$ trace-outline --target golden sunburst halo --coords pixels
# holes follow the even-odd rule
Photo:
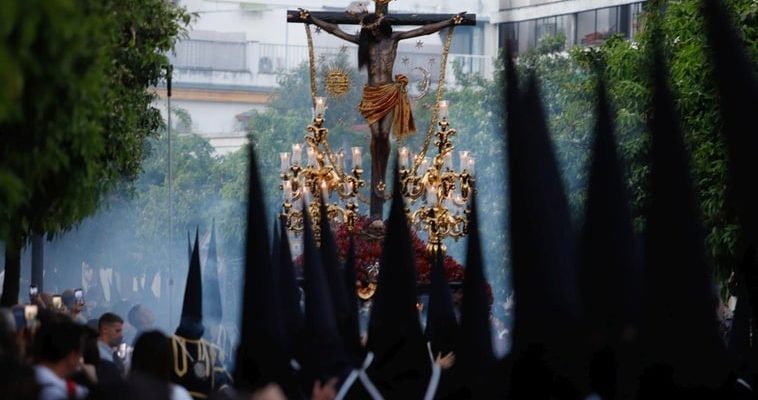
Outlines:
[[[325,71],[324,75],[325,87],[330,97],[341,97],[348,93],[351,89],[352,81],[350,74],[343,68],[336,66],[332,66]]]

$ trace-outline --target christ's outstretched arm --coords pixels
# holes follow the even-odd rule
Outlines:
[[[418,28],[407,31],[395,33],[395,37],[398,40],[402,40],[431,34],[448,27],[459,24],[463,21],[463,17],[467,12],[462,12],[453,17],[452,19],[422,26]]]
[[[300,19],[308,23],[312,23],[327,32],[344,40],[357,44],[359,43],[359,39],[358,35],[349,34],[340,29],[336,24],[329,23],[311,15],[306,9],[299,8],[300,14]]]

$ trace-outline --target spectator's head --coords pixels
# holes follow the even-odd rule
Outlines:
[[[67,376],[77,371],[82,353],[83,342],[82,340],[83,334],[81,326],[69,321],[64,321],[60,322],[53,322],[49,324],[43,324],[36,333],[34,339],[33,349],[36,361],[49,367],[57,374],[62,377]]]
[[[76,301],[75,297],[74,292],[72,289],[68,289],[64,291],[63,291],[61,295],[63,304],[68,310],[73,310],[76,305]]]
[[[171,371],[172,359],[169,339],[159,331],[155,330],[142,333],[136,340],[132,356],[131,371],[163,381],[169,381],[171,376]]]
[[[128,314],[128,321],[138,332],[142,332],[153,328],[155,324],[155,317],[151,310],[143,305],[138,304],[131,308]]]
[[[123,319],[117,315],[112,313],[105,313],[100,318],[98,322],[99,340],[112,347],[118,346],[123,340]]]

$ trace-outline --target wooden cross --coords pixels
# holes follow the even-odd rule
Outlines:
[[[451,19],[458,14],[419,14],[415,13],[407,14],[388,14],[388,6],[376,3],[376,11],[385,16],[385,20],[394,26],[404,25],[407,26],[417,26],[430,24]],[[337,24],[359,24],[362,16],[356,16],[343,12],[310,12],[311,15],[330,23]],[[287,10],[287,23],[305,23],[300,18],[300,12],[297,10]],[[476,25],[476,14],[465,14],[463,20],[460,25]]]

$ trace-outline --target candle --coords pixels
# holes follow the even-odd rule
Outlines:
[[[307,152],[307,165],[310,166],[315,166],[316,162],[316,154],[315,149],[311,148],[313,147],[308,147]]]
[[[444,201],[445,208],[446,208],[449,210],[453,210],[453,203],[452,192],[448,192],[448,194],[446,197]]]
[[[328,187],[326,181],[322,180],[320,185],[322,198],[325,204],[327,202],[329,195],[328,191]]]
[[[450,152],[444,154],[444,164],[445,168],[449,170],[453,170],[453,166],[452,153]]]
[[[286,173],[290,166],[290,154],[286,152],[280,152],[280,165],[281,171],[282,173]]]
[[[334,167],[340,170],[344,170],[345,167],[344,162],[345,156],[344,158],[344,154],[341,150],[336,156],[337,160],[337,165]]]
[[[315,97],[314,102],[315,105],[314,112],[316,116],[321,116],[323,117],[325,113],[326,105],[325,98],[323,97]]]
[[[352,156],[353,168],[361,168],[362,163],[361,154],[361,147],[352,147]]]
[[[409,162],[409,151],[407,147],[401,147],[399,151],[398,158],[399,156],[399,165],[401,168],[405,168],[407,169]]]
[[[447,100],[441,100],[438,104],[438,117],[441,119],[447,119],[449,115],[449,111],[448,107],[449,105]]]
[[[426,172],[426,171],[429,167],[430,163],[430,158],[428,157],[424,157],[419,167],[420,170],[422,174]]]
[[[467,169],[470,174],[475,174],[475,158],[470,156],[468,159],[468,164]]]
[[[470,152],[468,151],[461,151],[459,152],[460,164],[460,169],[465,171],[468,167],[468,160],[470,156]]]
[[[307,207],[311,200],[310,197],[310,191],[306,185],[304,188],[303,186],[302,192],[303,208]]]
[[[288,180],[283,182],[283,199],[285,203],[289,202],[291,201],[292,193],[292,186],[291,181]]]
[[[353,189],[353,183],[350,181],[349,181],[345,183],[345,191],[346,195],[352,195]]]
[[[292,145],[292,156],[291,160],[292,164],[297,165],[301,164],[302,156],[302,144],[298,143],[296,143]]]
[[[426,191],[427,199],[427,203],[430,204],[435,204],[437,200],[437,189],[436,185],[430,185],[432,184],[428,185],[427,186]]]

